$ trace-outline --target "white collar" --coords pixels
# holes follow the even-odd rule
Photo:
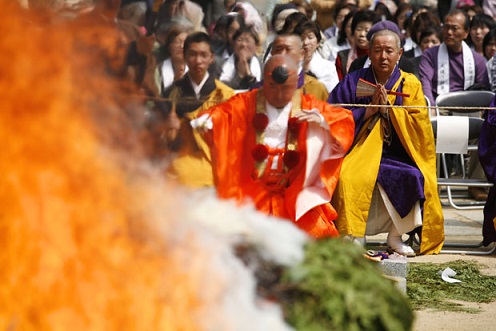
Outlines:
[[[273,148],[283,148],[286,142],[287,127],[288,123],[289,115],[291,111],[292,107],[292,101],[282,108],[276,108],[269,104],[266,100],[265,105],[266,113],[269,120],[264,136],[264,143],[269,146]]]
[[[197,99],[199,99],[201,90],[204,85],[209,77],[209,72],[207,71],[204,78],[203,79],[198,86],[196,83],[192,81],[191,77],[188,76],[192,85],[194,91]]]

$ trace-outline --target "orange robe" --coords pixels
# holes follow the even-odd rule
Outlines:
[[[337,183],[343,157],[352,144],[354,133],[354,123],[351,111],[341,108],[336,108],[309,95],[297,94],[301,101],[300,109],[318,109],[329,126],[329,130],[317,124],[304,122],[300,125],[297,135],[297,144],[300,157],[299,163],[288,171],[289,184],[281,187],[272,187],[265,181],[254,176],[257,165],[251,153],[256,144],[256,132],[251,121],[256,113],[257,99],[264,96],[257,90],[248,92],[239,94],[227,101],[207,110],[213,123],[213,129],[206,135],[211,145],[212,163],[215,183],[219,197],[227,199],[233,198],[240,202],[252,200],[257,209],[267,214],[291,220],[300,228],[315,237],[337,236],[338,232],[333,222],[337,217],[337,213],[329,202]]]

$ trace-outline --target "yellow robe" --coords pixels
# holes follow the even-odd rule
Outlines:
[[[324,84],[319,81],[315,78],[309,75],[304,74],[304,83],[302,87],[300,88],[303,92],[305,94],[310,94],[316,97],[316,99],[326,102],[329,96],[328,92]]]
[[[227,100],[235,94],[234,90],[222,82],[215,80],[216,88],[209,96],[207,100],[196,110],[187,114],[181,121],[180,129],[178,134],[182,142],[181,146],[168,171],[170,175],[184,185],[195,188],[210,186],[214,185],[212,172],[210,151],[208,145],[197,131],[191,128],[190,121],[197,117],[198,113],[217,104]]]
[[[425,198],[423,218],[422,238],[420,248],[420,254],[438,254],[444,244],[444,218],[437,188],[436,155],[434,138],[428,110],[424,108],[412,108],[392,107],[390,114],[391,122],[408,154],[415,163],[424,177],[424,192]],[[376,184],[382,152],[383,138],[384,133],[379,120],[368,135],[359,133],[358,140],[352,150],[344,159],[339,182],[332,201],[338,213],[337,226],[341,235],[351,235],[362,238],[365,234],[366,226],[373,191]],[[401,72],[401,76],[392,90],[396,90],[403,79],[403,91],[411,96],[403,98],[403,106],[420,105],[425,105],[425,101],[421,86],[412,74]],[[388,95],[389,104],[394,104],[396,96]],[[367,129],[368,123],[364,123],[363,129]]]

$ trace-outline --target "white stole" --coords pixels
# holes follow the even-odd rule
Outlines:
[[[437,94],[440,95],[450,92],[449,88],[450,86],[449,81],[450,79],[449,58],[447,46],[443,42],[439,48],[437,60],[438,60],[438,67],[437,76],[438,80],[437,89]],[[463,63],[464,73],[464,90],[473,85],[475,81],[475,63],[472,51],[466,43],[462,42]]]
[[[491,61],[491,64],[490,71],[488,71],[490,76],[489,78],[491,85],[491,89],[494,93],[496,90],[496,56],[494,56],[488,61]]]

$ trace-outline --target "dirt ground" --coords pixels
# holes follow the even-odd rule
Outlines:
[[[429,331],[433,330],[438,331],[442,330],[459,331],[469,330],[474,331],[496,330],[496,300],[495,302],[484,304],[469,302],[459,302],[467,306],[480,309],[482,312],[475,314],[460,312],[441,312],[428,310],[416,311],[416,318],[413,330],[418,331]],[[424,262],[439,263],[444,263],[456,260],[465,260],[476,261],[483,265],[480,270],[482,274],[492,275],[496,275],[496,255],[486,255],[482,256],[472,255],[448,254],[440,254],[432,256],[421,256],[409,259],[409,263],[420,263]]]

